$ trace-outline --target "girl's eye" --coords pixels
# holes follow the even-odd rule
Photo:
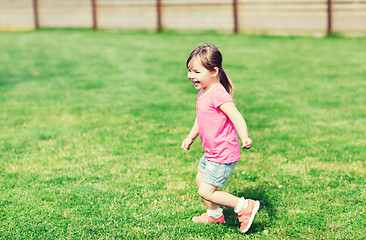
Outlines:
[[[196,71],[195,73],[200,74],[198,73],[201,73]]]

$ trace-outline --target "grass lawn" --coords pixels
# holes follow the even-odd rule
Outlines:
[[[61,29],[11,33],[0,32],[0,239],[361,239],[365,238],[366,214],[365,170],[366,142],[366,38],[338,38],[274,37],[218,34],[212,33],[191,34],[128,32],[115,32]],[[194,123],[197,92],[187,78],[185,62],[190,52],[198,43],[207,41],[216,44],[224,55],[224,68],[238,89],[235,99],[238,108],[246,119],[254,146],[250,151],[242,151],[241,159],[224,189],[236,195],[259,200],[261,208],[249,232],[244,235],[239,232],[239,224],[233,210],[224,208],[227,223],[205,225],[192,223],[191,218],[206,211],[198,195],[194,181],[202,148],[199,138],[188,152],[181,150],[180,145]]]

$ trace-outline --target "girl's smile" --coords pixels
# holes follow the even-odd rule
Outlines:
[[[196,80],[192,80],[191,78],[191,80],[195,87],[199,87],[197,86],[201,83],[200,82]]]

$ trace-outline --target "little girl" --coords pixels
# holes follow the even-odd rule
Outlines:
[[[223,211],[219,206],[226,206],[234,209],[237,214],[241,223],[240,231],[244,233],[248,231],[259,208],[259,201],[255,201],[250,199],[239,198],[228,193],[218,190],[218,187],[223,188],[240,157],[240,148],[249,149],[253,146],[253,142],[248,136],[248,132],[246,122],[236,107],[232,99],[234,88],[232,83],[222,68],[222,56],[218,49],[212,44],[202,44],[192,51],[187,61],[188,77],[199,92],[197,101],[196,112],[196,119],[192,128],[189,134],[184,140],[181,147],[185,150],[189,150],[190,146],[198,135],[200,136],[205,153],[200,160],[196,181],[198,188],[198,194],[203,199],[208,211],[200,216],[193,217],[193,222],[207,223],[216,222],[221,223],[225,222]],[[240,146],[237,134],[239,135],[242,145]]]

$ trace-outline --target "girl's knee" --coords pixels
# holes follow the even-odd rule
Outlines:
[[[211,195],[208,191],[204,189],[199,187],[198,190],[198,195],[202,198],[206,200],[209,200]]]
[[[200,181],[199,180],[198,187],[198,193],[200,197],[206,200],[211,201],[212,197],[214,193],[217,189],[218,188],[214,186],[204,182]]]
[[[204,192],[198,187],[198,194],[201,198],[206,199],[205,196]]]

